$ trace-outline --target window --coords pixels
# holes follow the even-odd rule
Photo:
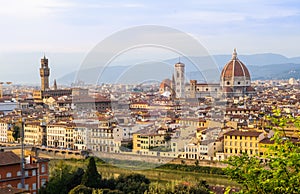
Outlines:
[[[240,85],[240,82],[238,82],[238,85]]]
[[[25,184],[25,189],[28,190],[29,190],[29,184]]]
[[[17,186],[18,189],[21,189],[22,188],[22,184],[20,183],[18,183]]]
[[[42,164],[41,168],[41,172],[44,173],[46,171],[45,166],[45,164]]]
[[[228,85],[231,83],[228,81],[227,84]]]
[[[12,173],[11,172],[7,172],[6,177],[8,178],[12,176]]]
[[[17,176],[21,176],[21,171],[18,171],[17,174]]]
[[[32,186],[32,190],[36,190],[36,183],[33,183]]]
[[[32,170],[32,176],[36,176],[36,170]]]
[[[26,177],[30,176],[28,175],[28,171],[25,171],[25,177]]]

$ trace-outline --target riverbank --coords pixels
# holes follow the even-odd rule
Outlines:
[[[130,175],[128,174],[137,173],[142,174],[149,178],[153,184],[176,184],[182,182],[186,182],[195,183],[204,180],[210,185],[216,186],[231,187],[238,187],[238,184],[229,180],[222,172],[222,169],[213,167],[207,167],[176,164],[170,164],[158,166],[153,166],[153,164],[139,161],[133,162],[131,161],[130,163],[122,161],[114,160],[117,165],[112,165],[110,162],[109,164],[97,158],[96,161],[97,169],[104,179],[105,178],[117,177],[121,174]],[[63,160],[66,164],[71,166],[85,168],[86,164],[86,160],[80,159],[79,160],[73,159],[66,159],[68,160]],[[54,159],[50,161],[50,174],[51,172],[51,167],[54,167],[60,160]],[[142,169],[141,166],[147,166],[147,169]],[[154,168],[149,168],[152,166]],[[135,166],[135,168],[131,167]]]

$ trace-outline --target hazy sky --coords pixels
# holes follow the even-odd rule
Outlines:
[[[14,51],[65,52],[87,52],[100,41],[114,32],[133,26],[148,24],[169,26],[193,35],[213,54],[226,54],[236,47],[245,54],[260,53],[279,53],[289,57],[299,55],[300,33],[300,4],[298,0],[291,1],[287,0],[281,1],[274,0],[270,1],[255,0],[251,1],[227,1],[223,0],[215,1],[187,0],[157,1],[136,0],[126,1],[80,0],[0,0],[0,43],[0,52]]]
[[[299,56],[300,34],[300,2],[296,0],[272,0],[268,1],[258,0],[249,1],[211,0],[170,0],[166,1],[160,0],[128,0],[106,0],[0,0],[0,80],[13,80],[18,77],[24,82],[39,83],[39,61],[45,51],[50,60],[51,74],[51,82],[55,78],[62,76],[72,69],[79,67],[85,55],[101,41],[113,33],[131,27],[149,24],[167,26],[187,33],[197,38],[210,54],[231,54],[233,48],[237,48],[239,54],[273,53],[281,54],[290,57]]]

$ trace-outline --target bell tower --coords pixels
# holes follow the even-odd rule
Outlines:
[[[174,79],[175,88],[176,98],[185,98],[185,64],[179,62],[175,64]]]
[[[41,60],[40,74],[41,80],[41,90],[44,91],[49,89],[49,82],[50,68],[48,66],[48,60],[45,56],[44,54],[44,56]]]

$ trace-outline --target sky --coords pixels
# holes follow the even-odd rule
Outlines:
[[[25,71],[30,71],[37,68],[40,58],[27,60],[31,63],[36,63],[36,66],[21,66],[22,59],[13,59],[9,61],[7,55],[17,53],[21,56],[25,53],[37,53],[41,56],[45,53],[51,56],[51,53],[66,53],[66,57],[71,53],[78,53],[78,60],[80,60],[102,40],[114,33],[130,27],[144,25],[160,25],[174,28],[189,34],[197,39],[207,50],[211,54],[230,54],[233,48],[238,48],[238,52],[244,54],[267,53],[275,53],[290,57],[300,56],[299,52],[300,38],[300,2],[296,0],[288,0],[282,1],[274,0],[270,1],[258,0],[246,1],[228,0],[207,1],[193,0],[182,1],[176,0],[169,1],[154,0],[150,1],[144,0],[117,0],[111,1],[95,0],[0,0],[0,71],[9,74],[8,67],[4,67],[3,63],[7,64]],[[59,63],[68,67],[75,62],[66,60]],[[59,71],[66,71],[62,67]]]

